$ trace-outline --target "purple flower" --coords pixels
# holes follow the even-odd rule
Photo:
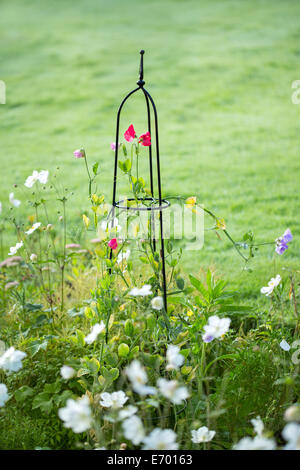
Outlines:
[[[203,335],[203,340],[205,343],[209,343],[210,342],[214,339],[214,336],[206,334]]]
[[[280,255],[282,255],[288,248],[288,246],[282,239],[277,245],[275,249],[276,253]]]
[[[275,250],[277,254],[282,255],[288,248],[288,242],[292,241],[293,237],[289,228],[288,228],[281,237],[279,237],[276,241],[276,245]]]
[[[282,237],[282,238],[285,242],[286,243],[287,243],[293,240],[293,237],[289,228],[284,232],[284,233]]]

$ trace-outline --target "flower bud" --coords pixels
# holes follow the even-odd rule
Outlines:
[[[300,404],[298,403],[295,404],[291,406],[285,411],[284,418],[287,421],[300,421]]]
[[[82,147],[81,149],[78,149],[73,152],[73,153],[76,159],[77,158],[85,158],[86,156],[85,151]]]

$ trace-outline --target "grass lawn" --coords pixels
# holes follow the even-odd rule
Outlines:
[[[300,263],[298,251],[300,230],[298,222],[300,161],[298,156],[300,107],[291,103],[291,83],[299,77],[300,3],[294,0],[280,1],[197,0],[123,1],[88,0],[72,2],[64,0],[42,1],[3,0],[1,4],[0,23],[1,52],[0,79],[7,83],[7,104],[0,106],[1,177],[0,198],[4,207],[14,183],[21,185],[33,169],[49,169],[52,175],[58,165],[62,169],[65,184],[76,192],[69,211],[73,226],[80,222],[81,213],[87,206],[84,167],[71,155],[74,149],[84,146],[91,162],[99,161],[101,170],[99,190],[111,198],[113,158],[109,143],[114,140],[116,112],[122,97],[135,86],[138,71],[139,49],[145,48],[145,75],[146,85],[156,101],[159,112],[163,184],[164,194],[197,195],[199,201],[225,219],[230,233],[237,240],[251,228],[259,241],[273,241],[289,226],[296,238],[287,253],[273,262],[273,248],[265,248],[252,264],[253,272],[242,270],[243,264],[227,241],[220,242],[213,233],[207,233],[204,249],[198,253],[185,253],[184,260],[185,268],[195,272],[210,265],[214,267],[246,295],[260,296],[258,289],[285,265],[296,266]],[[138,99],[129,106],[122,127],[124,131],[132,121],[142,133],[145,127],[140,100]],[[23,214],[30,214],[23,191],[16,189],[14,194],[24,201],[19,211]],[[5,245],[10,244],[8,232]]]

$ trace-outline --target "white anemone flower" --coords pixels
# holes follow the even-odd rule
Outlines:
[[[130,255],[130,250],[129,249],[125,251],[127,252],[120,252],[117,257],[117,263],[120,264],[125,261],[125,263],[128,259]]]
[[[178,443],[176,443],[176,438],[177,438],[176,434],[173,430],[156,428],[149,435],[145,437],[143,441],[145,445],[144,444],[143,450],[178,450]]]
[[[265,296],[270,296],[272,293],[275,287],[276,287],[280,284],[281,280],[281,277],[278,273],[275,278],[271,278],[271,279],[266,287],[262,287],[260,292],[263,294],[267,295]]]
[[[258,416],[254,419],[251,419],[251,424],[253,425],[254,431],[257,435],[261,437],[263,435],[264,425],[263,421],[261,420],[260,416]]]
[[[103,321],[102,320],[100,324],[98,323],[93,326],[90,333],[85,337],[85,341],[87,344],[91,344],[97,339],[98,335],[104,331],[105,329],[105,325]]]
[[[66,380],[70,379],[71,378],[75,375],[75,371],[72,367],[65,365],[61,367],[60,372],[62,377]]]
[[[181,367],[184,362],[185,359],[183,355],[179,353],[180,349],[178,346],[174,345],[168,345],[166,356],[167,362],[166,370],[178,370],[180,366]]]
[[[292,348],[291,347],[287,342],[286,340],[282,340],[279,345],[281,349],[287,352],[288,351]]]
[[[164,302],[162,297],[160,296],[155,296],[151,301],[151,305],[153,309],[157,310],[161,310],[164,306]]]
[[[121,410],[120,411],[118,416],[120,420],[122,420],[130,417],[135,414],[138,410],[138,409],[136,406],[130,405],[126,407],[125,407]]]
[[[210,342],[216,338],[219,338],[223,336],[228,332],[230,325],[231,320],[228,318],[220,318],[216,315],[212,315],[214,316],[210,316],[208,320],[208,324],[204,326],[204,330],[205,332],[203,336],[202,337],[204,342]]]
[[[12,256],[16,254],[19,249],[23,246],[23,242],[21,241],[22,242],[18,242],[15,246],[11,247],[10,248],[10,252],[9,250],[8,256]]]
[[[249,437],[242,438],[233,448],[235,450],[275,450],[276,448],[276,444],[274,440],[265,437],[259,436],[258,435],[253,438]]]
[[[75,433],[79,433],[83,432],[87,430],[91,427],[92,423],[92,414],[88,397],[86,395],[79,399],[75,400],[71,399],[67,399],[66,407],[58,409],[58,414],[61,420],[64,421],[64,426],[67,428],[71,428]]]
[[[300,425],[294,422],[291,422],[286,425],[283,430],[282,433],[283,438],[287,441],[287,443],[284,447],[285,450],[300,450]]]
[[[2,212],[2,202],[0,202],[0,215]]]
[[[141,395],[156,394],[157,390],[153,387],[147,386],[146,384],[148,380],[147,374],[144,368],[138,360],[134,360],[125,370],[126,374],[130,381],[135,392]]]
[[[36,262],[38,258],[36,254],[34,253],[33,252],[30,256],[30,260],[33,262]]]
[[[295,403],[287,409],[286,410],[284,415],[284,419],[287,421],[300,421],[300,405],[299,403]]]
[[[39,173],[39,182],[42,184],[46,184],[48,180],[49,171],[45,170],[41,170]]]
[[[9,195],[9,202],[15,207],[19,207],[21,203],[21,201],[17,199],[14,198],[14,194],[12,191]]]
[[[100,395],[101,400],[100,401],[101,406],[108,408],[118,409],[122,408],[128,399],[127,395],[122,391],[116,391],[118,392],[109,393],[105,392]]]
[[[39,222],[35,223],[34,223],[30,229],[26,231],[25,230],[25,234],[29,235],[31,234],[41,226],[41,223]]]
[[[0,407],[3,407],[8,400],[9,398],[7,387],[5,384],[1,383],[0,386]]]
[[[27,355],[27,354],[21,351],[17,350],[16,351],[14,347],[10,347],[9,349],[5,351],[3,355],[0,358],[0,369],[6,370],[11,372],[15,372],[19,371],[22,367],[22,361]]]
[[[201,443],[210,442],[214,437],[216,433],[216,431],[209,430],[206,426],[202,426],[196,430],[193,430],[191,431],[192,439],[191,439],[193,443]]]
[[[126,439],[130,440],[134,445],[138,445],[139,444],[143,441],[145,437],[145,433],[142,421],[138,416],[134,415],[125,420],[122,424],[123,430],[124,435]]]
[[[34,170],[32,174],[33,175],[28,176],[24,184],[26,187],[30,188],[38,181],[42,184],[46,184],[48,180],[48,177],[49,173],[47,170],[43,170],[39,172],[35,170]]]
[[[189,397],[188,389],[184,386],[179,386],[178,382],[175,380],[170,380],[170,381],[163,378],[159,378],[157,382],[158,387],[161,394],[175,404],[181,404],[185,399]]]
[[[100,227],[105,233],[106,231],[109,233],[113,232],[113,231],[117,233],[121,231],[122,227],[118,224],[118,220],[115,216],[113,219],[109,221],[105,220],[101,222]]]
[[[153,286],[146,284],[140,288],[134,287],[129,293],[129,295],[134,296],[147,296],[152,294],[151,287]]]

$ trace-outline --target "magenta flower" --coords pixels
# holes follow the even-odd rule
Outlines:
[[[77,158],[85,158],[86,154],[85,156],[85,151],[82,147],[81,149],[78,149],[73,152],[73,153],[76,159]]]
[[[282,255],[288,248],[288,242],[291,242],[293,239],[293,237],[289,228],[288,228],[281,237],[279,237],[276,241],[276,245],[275,250],[277,254]]]
[[[117,239],[115,238],[111,239],[108,243],[108,246],[113,250],[117,249],[118,245]]]
[[[134,126],[131,124],[125,132],[124,135],[125,140],[129,142],[132,142],[136,136],[135,129],[134,131]]]
[[[143,134],[139,137],[139,143],[140,143],[144,146],[150,146],[151,144],[151,137],[150,132],[147,132]]]

